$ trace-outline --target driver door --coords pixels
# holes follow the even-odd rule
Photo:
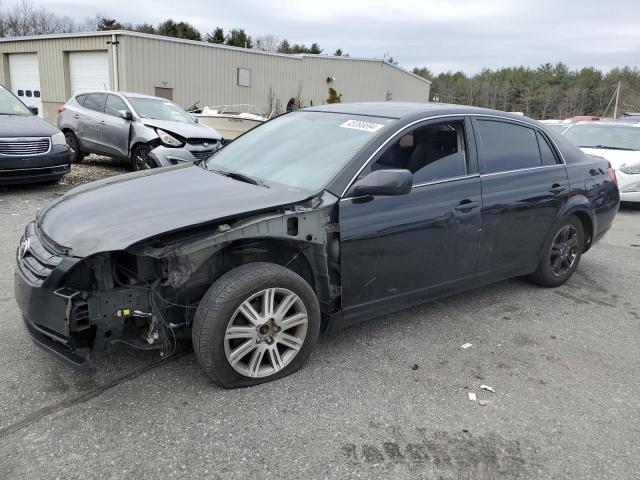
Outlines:
[[[391,310],[435,296],[471,279],[476,272],[481,224],[481,189],[473,138],[466,134],[472,131],[468,119],[460,117],[441,121],[427,121],[397,134],[387,147],[377,155],[361,174],[360,179],[375,169],[409,169],[413,175],[413,187],[409,194],[394,196],[345,197],[339,201],[340,232],[341,240],[342,300],[343,317],[348,324],[360,317]]]

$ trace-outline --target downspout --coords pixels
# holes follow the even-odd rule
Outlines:
[[[112,53],[113,68],[114,78],[114,86],[113,91],[119,91],[119,82],[118,59],[118,43],[117,38],[114,32],[111,37]]]

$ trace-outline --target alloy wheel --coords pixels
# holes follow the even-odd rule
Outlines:
[[[78,153],[76,142],[72,134],[66,131],[64,135],[66,143],[69,150],[69,157],[71,163],[75,163],[77,159]]]
[[[224,348],[226,359],[235,371],[246,377],[258,378],[273,375],[287,366],[296,356],[303,346],[307,332],[309,321],[307,310],[303,302],[297,294],[284,288],[268,288],[255,293],[247,299],[237,308],[227,326],[224,338]]]
[[[556,277],[563,277],[570,271],[574,264],[578,255],[578,249],[579,241],[577,229],[572,225],[564,225],[557,234],[552,244],[549,261],[550,261],[551,273]]]
[[[155,163],[149,155],[149,149],[146,147],[141,147],[136,150],[135,157],[135,170],[143,170],[150,169],[155,167]]]

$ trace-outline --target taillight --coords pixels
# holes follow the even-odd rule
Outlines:
[[[59,107],[58,107],[57,111],[59,112],[57,113],[63,113],[61,112],[65,111],[65,109],[64,105]]]
[[[613,183],[617,185],[618,184],[617,179],[616,173],[614,169],[610,167],[607,170],[607,174]]]

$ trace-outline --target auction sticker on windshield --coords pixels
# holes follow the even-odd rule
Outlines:
[[[370,132],[375,132],[379,130],[385,126],[377,123],[355,120],[348,120],[339,126],[343,128],[348,128]]]

